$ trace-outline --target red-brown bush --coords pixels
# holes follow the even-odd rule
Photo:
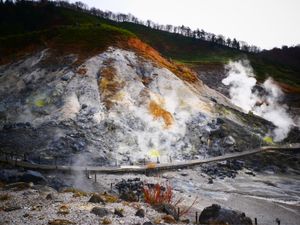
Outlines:
[[[153,186],[151,185],[146,185],[143,187],[144,201],[149,204],[153,206],[156,206],[164,204],[169,204],[173,206],[174,208],[178,207],[180,208],[179,215],[180,216],[184,215],[189,213],[190,209],[195,205],[198,199],[197,197],[196,197],[191,205],[187,207],[179,207],[179,204],[183,202],[183,198],[180,198],[176,200],[174,199],[173,188],[168,183],[165,187],[158,183]]]

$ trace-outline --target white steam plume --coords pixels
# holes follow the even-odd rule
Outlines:
[[[231,62],[226,66],[228,70],[229,68],[228,76],[221,81],[225,85],[229,85],[230,96],[232,103],[240,107],[247,113],[251,111],[255,114],[267,120],[272,122],[277,128],[273,131],[274,139],[276,141],[280,141],[286,138],[292,126],[296,126],[294,121],[287,111],[287,106],[279,102],[283,97],[283,93],[280,89],[274,82],[270,77],[264,82],[262,86],[263,90],[263,94],[259,94],[254,88],[257,82],[254,76],[253,71],[248,61],[238,61],[236,62]]]

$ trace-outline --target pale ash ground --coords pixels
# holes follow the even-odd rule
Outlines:
[[[211,204],[216,203],[228,208],[245,212],[252,220],[256,217],[261,225],[274,224],[276,217],[280,219],[282,224],[297,225],[300,218],[300,181],[292,177],[279,175],[257,174],[255,177],[244,174],[245,170],[240,172],[236,179],[225,178],[224,180],[216,179],[213,184],[207,184],[207,179],[206,175],[201,174],[197,168],[192,170],[182,170],[171,172],[167,172],[154,177],[140,176],[142,180],[149,182],[159,182],[163,184],[168,183],[174,187],[175,198],[184,197],[183,207],[190,205],[197,195],[198,201],[187,216],[193,221],[195,210],[199,212]],[[1,202],[0,207],[12,205],[13,206],[21,206],[20,210],[9,212],[0,211],[0,216],[2,223],[7,224],[45,224],[50,220],[60,218],[64,218],[82,224],[101,224],[102,219],[90,213],[91,208],[100,204],[88,203],[89,197],[72,197],[71,193],[54,194],[56,200],[45,200],[46,194],[53,191],[49,190],[28,190],[17,192],[7,192],[13,196],[12,200]],[[107,217],[112,220],[112,224],[131,224],[153,220],[161,217],[163,215],[156,212],[144,203],[133,204],[115,203],[104,206],[113,213],[114,208],[123,208],[125,217],[119,218],[111,214]],[[94,184],[92,180],[85,179],[83,173],[66,179],[73,182],[75,186],[92,191],[109,191],[111,183],[116,183],[122,179],[133,178],[137,176],[133,175],[99,175],[97,184]],[[146,210],[146,217],[143,219],[134,216],[137,205]],[[63,216],[57,214],[59,207],[65,204],[70,208],[70,214]],[[32,216],[24,218],[23,215],[27,213]],[[2,195],[8,191],[1,191]]]

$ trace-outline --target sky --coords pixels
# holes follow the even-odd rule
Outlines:
[[[300,0],[80,0],[90,7],[95,7],[104,10],[109,10],[116,13],[130,13],[143,20],[149,19],[160,24],[184,25],[194,29],[199,28],[217,34],[221,34],[227,37],[234,38],[257,46],[263,49],[270,49],[274,47],[280,47],[283,45],[291,46],[300,44]]]

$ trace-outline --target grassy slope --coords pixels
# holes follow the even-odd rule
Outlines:
[[[287,84],[297,89],[300,89],[299,68],[285,62],[281,64],[274,60],[267,54],[252,54],[246,53],[205,41],[197,40],[166,32],[152,29],[144,26],[125,22],[119,23],[99,18],[80,12],[68,9],[49,6],[36,6],[29,5],[20,7],[17,6],[0,9],[0,59],[5,56],[11,56],[16,57],[21,52],[17,50],[29,51],[34,46],[48,46],[54,43],[59,48],[79,49],[82,51],[89,51],[97,49],[102,49],[119,41],[135,35],[156,49],[164,56],[183,63],[190,64],[223,64],[227,62],[231,59],[237,59],[247,55],[251,62],[259,79],[264,80],[267,76],[271,76],[280,82]]]
[[[188,38],[177,34],[174,34],[163,31],[151,29],[142,25],[133,24],[131,23],[126,22],[122,23],[118,23],[121,27],[131,31],[137,35],[141,39],[161,52],[165,56],[181,62],[188,63],[208,63],[217,62],[226,63],[230,58],[233,59],[241,56],[243,54],[241,52],[227,47],[218,45],[205,41],[192,38]]]
[[[40,48],[51,47],[63,52],[78,53],[85,55],[101,50],[105,50],[109,46],[118,44],[130,37],[135,37],[134,34],[124,29],[106,23],[102,20],[90,15],[63,8],[30,6],[25,8],[23,12],[19,7],[13,7],[14,10],[2,11],[0,23],[0,63],[4,63],[24,55],[29,52]],[[20,21],[18,24],[16,21]]]
[[[165,56],[174,60],[188,64],[223,64],[231,60],[247,57],[251,62],[251,63],[259,80],[262,81],[271,76],[278,81],[289,85],[300,90],[300,69],[296,66],[300,64],[290,63],[292,56],[284,62],[276,59],[282,59],[282,56],[273,59],[271,54],[262,53],[258,54],[251,53],[247,53],[201,40],[197,40],[166,32],[150,29],[144,26],[128,23],[120,23],[120,26],[131,31],[144,41],[152,46],[159,51]],[[293,58],[293,60],[300,59],[298,56]]]

